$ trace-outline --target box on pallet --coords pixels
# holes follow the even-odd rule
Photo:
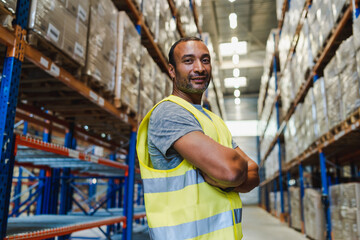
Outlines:
[[[154,36],[155,36],[156,22],[156,13],[159,6],[157,3],[157,0],[146,0],[142,2],[142,13],[146,24],[153,35]]]
[[[154,84],[156,84],[154,68],[155,67],[155,63],[154,61],[148,52],[146,48],[143,48],[142,50],[140,64],[140,92],[144,92],[151,101],[152,105],[154,103],[153,99],[154,93]]]
[[[325,223],[325,213],[322,202],[321,197],[321,193],[317,190],[307,188],[305,191],[303,202],[304,208],[304,215],[305,231],[306,235],[313,239],[318,240],[326,240],[325,235],[326,237],[325,230],[326,232]]]
[[[114,103],[116,107],[121,107],[122,104],[129,106],[135,110],[138,108],[131,105],[131,98],[127,95],[134,93],[137,97],[139,92],[137,90],[139,81],[140,69],[139,71],[140,62],[140,58],[139,49],[142,49],[140,36],[137,31],[134,25],[130,19],[124,11],[118,12],[118,30],[117,28],[118,38],[117,45],[118,51],[116,67],[116,71],[115,94]]]
[[[270,197],[269,195],[271,213],[278,217],[280,217],[281,211],[281,198],[280,196],[281,192],[279,191],[275,192],[270,192]],[[288,211],[288,199],[287,195],[288,195],[286,191],[283,192],[284,202],[284,213],[287,213]]]
[[[15,16],[14,16],[15,14],[17,2],[17,0],[1,0],[0,3],[0,8],[6,7],[5,8],[11,13],[7,15],[7,14],[0,15],[0,25],[6,27],[10,29],[13,29],[13,27],[12,23]]]
[[[291,212],[290,216],[291,226],[292,227],[296,229],[301,230],[302,226],[301,215],[301,208],[300,201],[301,203],[300,196],[300,188],[298,187],[291,187],[289,188],[290,194],[290,200]]]
[[[314,82],[313,90],[314,94],[316,110],[317,121],[319,129],[319,136],[321,136],[329,131],[329,125],[327,109],[327,105],[325,87],[325,82],[323,77],[321,77]]]
[[[17,0],[1,0],[0,5],[0,6],[2,5],[12,13],[14,14],[15,13],[17,4]]]
[[[354,48],[356,51],[360,49],[360,30],[359,32],[360,26],[360,17],[355,18],[357,19],[353,19],[353,28],[354,44],[355,48]]]
[[[69,0],[61,2],[58,0],[54,1],[46,0],[40,0],[36,1],[32,1],[31,3],[28,28],[50,42],[60,50],[77,62],[81,66],[85,65],[87,42],[87,35],[88,29],[87,22],[80,21],[83,17],[82,16],[86,16],[88,12],[89,1],[85,0],[77,3],[78,9],[82,9],[81,16],[73,13],[66,8],[67,3],[75,5],[76,0]]]
[[[111,0],[91,0],[89,33],[88,42],[87,57],[86,61],[85,74],[89,76],[96,81],[108,91],[113,92],[115,81],[115,73],[117,50],[117,24],[118,12]]]
[[[344,184],[334,185],[330,187],[331,215],[332,223],[332,229],[334,240],[349,239],[360,239],[360,183],[348,183]]]

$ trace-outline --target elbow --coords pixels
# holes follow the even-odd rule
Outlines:
[[[227,169],[223,176],[224,179],[223,180],[235,186],[241,185],[243,183],[247,180],[248,167],[246,161],[242,159],[239,159],[233,162],[235,163]]]

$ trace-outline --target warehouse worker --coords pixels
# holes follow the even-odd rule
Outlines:
[[[242,238],[241,220],[242,212],[242,204],[238,192],[248,192],[258,185],[259,181],[257,164],[253,161],[232,141],[232,137],[223,120],[213,113],[201,107],[202,94],[208,87],[211,77],[211,61],[209,52],[205,44],[198,38],[191,37],[181,39],[174,44],[169,53],[169,73],[173,81],[173,93],[155,106],[144,118],[139,128],[138,135],[137,150],[144,187],[145,203],[150,235],[152,239],[159,240],[203,239],[226,240],[238,240]]]

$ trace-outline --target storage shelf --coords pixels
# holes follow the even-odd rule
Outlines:
[[[30,163],[37,165],[52,167],[68,167],[74,170],[84,170],[87,172],[101,174],[106,176],[109,175],[124,175],[128,169],[127,165],[107,159],[92,155],[86,154],[82,152],[57,145],[45,142],[32,138],[26,136],[16,135],[15,146],[16,160],[19,164],[24,163]],[[119,170],[123,170],[122,174]]]
[[[86,216],[80,213],[70,213],[67,215],[41,215],[25,217],[9,218],[8,222],[7,235],[6,239],[41,239],[65,235],[82,230],[89,229],[106,225],[109,225],[126,222],[126,218],[123,214],[123,209],[116,209],[100,210],[92,216]],[[145,217],[146,215],[143,208],[134,208],[134,219],[140,219]],[[116,216],[122,216],[120,217],[114,217]]]
[[[322,72],[327,63],[330,61],[330,56],[332,52],[336,51],[341,42],[340,39],[346,39],[347,35],[342,33],[348,23],[351,19],[352,11],[352,6],[350,5],[346,10],[341,20],[336,26],[333,31],[333,33],[327,42],[323,50],[320,54],[318,60],[312,70],[312,72],[305,82],[300,88],[294,100],[291,104],[289,109],[283,120],[279,129],[276,134],[274,139],[270,145],[266,153],[262,158],[260,165],[261,166],[263,165],[266,159],[282,133],[285,127],[287,122],[295,111],[296,106],[303,101],[308,91],[313,83],[313,79],[315,75],[322,75]]]
[[[265,180],[259,184],[259,187],[262,187],[266,185],[274,180],[279,177],[279,171],[277,171],[273,176]]]
[[[357,150],[360,145],[360,109],[358,109],[350,116],[321,137],[314,143],[304,151],[301,155],[285,164],[284,169],[288,171],[300,163],[304,164],[308,164],[318,160],[318,155],[322,150],[328,158],[336,156],[338,160],[338,164],[342,165],[353,161],[357,159],[352,156],[356,153],[359,157],[359,152],[355,153],[353,149]]]

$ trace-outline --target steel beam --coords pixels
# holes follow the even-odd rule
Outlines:
[[[18,96],[19,83],[22,63],[24,56],[24,45],[26,33],[25,29],[27,25],[29,5],[29,0],[18,0],[16,11],[15,26],[16,32],[14,40],[14,45],[7,48],[7,54],[4,61],[4,66],[1,79],[0,98],[0,170],[0,239],[5,238],[6,234],[9,206],[14,164],[14,150],[15,140],[13,135],[15,118],[16,107]]]

